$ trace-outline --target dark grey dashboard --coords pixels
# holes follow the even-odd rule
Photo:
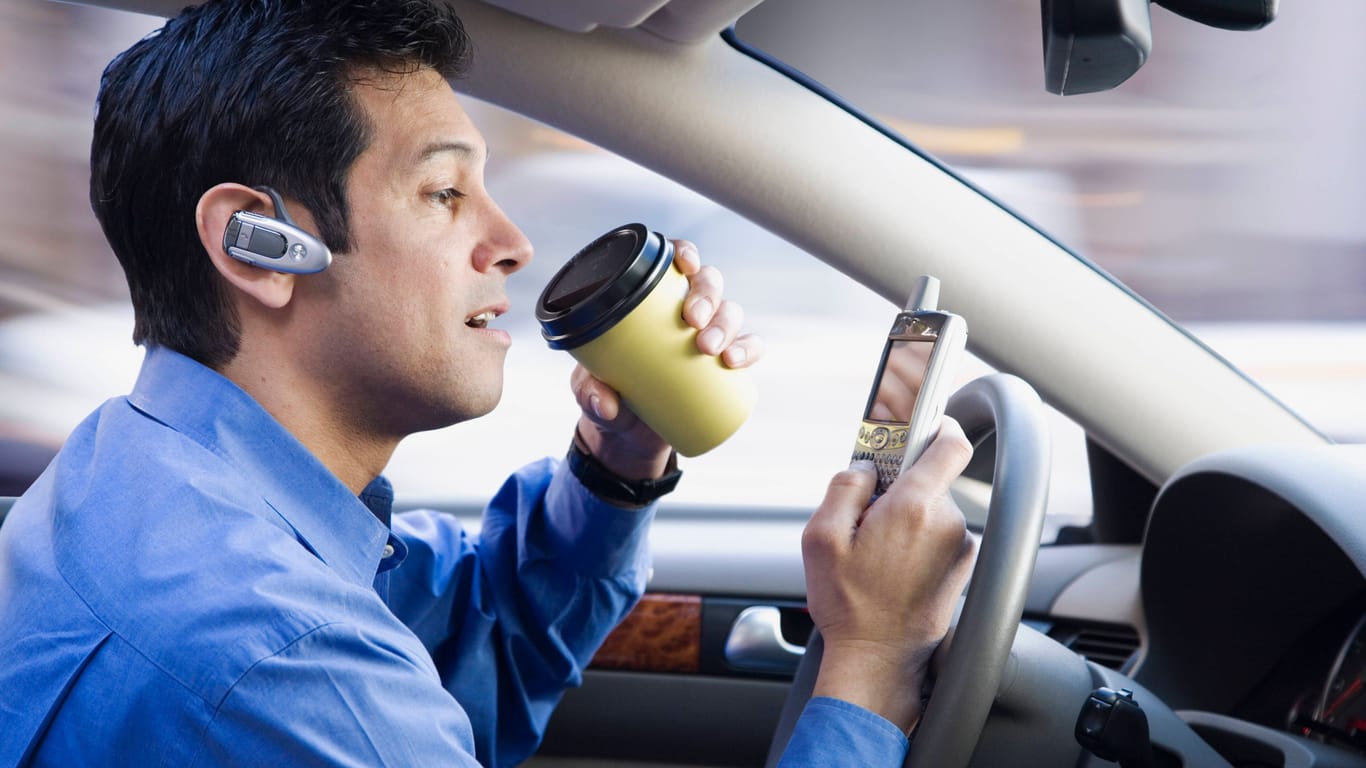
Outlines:
[[[1036,626],[1065,641],[1058,626],[1130,627],[1139,647],[1126,661],[1117,665],[1173,709],[1236,764],[1278,765],[1366,765],[1366,628],[1366,446],[1296,447],[1246,448],[1214,454],[1189,464],[1163,487],[1153,507],[1143,545],[1054,547],[1041,550],[1027,609]]]

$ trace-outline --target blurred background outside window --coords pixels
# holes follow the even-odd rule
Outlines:
[[[1187,22],[1153,7],[1153,58],[1132,80],[1111,93],[1062,98],[1044,92],[1036,0],[886,1],[866,15],[821,0],[769,0],[740,21],[737,34],[826,84],[1120,279],[1233,361],[1331,437],[1366,441],[1366,151],[1359,133],[1366,120],[1366,50],[1355,37],[1366,24],[1366,5],[1350,0],[1288,5],[1274,24],[1256,33],[1228,33]],[[763,396],[754,420],[721,449],[691,462],[678,501],[723,505],[811,506],[831,473],[844,464],[893,306],[699,195],[583,142],[490,105],[464,100],[490,144],[489,189],[537,247],[536,260],[509,283],[514,312],[498,321],[515,336],[504,401],[492,417],[406,440],[387,472],[407,499],[486,498],[517,464],[566,448],[575,411],[566,386],[572,361],[542,343],[530,309],[550,274],[579,247],[616,225],[633,220],[698,243],[704,259],[725,270],[729,295],[745,304],[750,327],[768,337],[770,356],[758,372]],[[123,277],[87,205],[88,153],[98,75],[110,58],[161,23],[152,17],[34,0],[0,0],[0,362],[0,478],[9,494],[43,465],[73,425],[105,399],[129,391],[139,364]],[[822,45],[822,31],[851,24],[869,43],[856,51]],[[1086,488],[1056,488],[1054,505],[1067,515],[1085,517]],[[1060,443],[1070,462],[1081,462],[1081,432],[1062,423]],[[848,364],[817,364],[835,346]]]

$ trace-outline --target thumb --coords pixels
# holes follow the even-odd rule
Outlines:
[[[848,544],[868,505],[876,486],[876,471],[870,461],[856,461],[850,464],[850,468],[837,474],[831,479],[824,499],[808,522],[803,539],[805,546],[816,544],[844,549]]]
[[[836,474],[831,480],[821,507],[843,508],[854,507],[861,513],[867,506],[876,488],[877,472],[873,462],[866,460],[851,461],[848,469]]]

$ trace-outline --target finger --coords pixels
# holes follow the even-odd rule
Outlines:
[[[811,555],[814,550],[840,552],[847,551],[854,532],[876,486],[876,473],[869,461],[855,461],[848,469],[836,474],[829,483],[824,499],[808,522],[803,534],[803,554]]]
[[[939,529],[942,535],[940,555],[943,559],[944,580],[940,593],[950,599],[960,595],[975,565],[978,548],[978,541],[967,529],[961,511],[953,500],[952,494],[948,494],[943,499],[943,511],[940,515],[943,524]]]
[[[684,302],[684,319],[691,326],[700,330],[706,328],[720,304],[724,283],[721,273],[715,267],[705,266],[689,277],[689,290]]]
[[[926,519],[928,534],[940,542],[944,555],[946,573],[961,569],[964,573],[969,572],[975,550],[975,541],[967,527],[965,518],[961,510],[954,501],[951,493],[947,492],[939,497],[939,502]]]
[[[744,312],[739,304],[729,301],[722,301],[708,326],[697,335],[697,348],[706,355],[719,355],[736,339],[744,320]]]
[[[576,365],[571,377],[571,387],[576,401],[585,415],[597,425],[604,428],[610,428],[621,415],[620,397],[610,386],[595,377],[580,365]]]
[[[866,525],[876,528],[879,536],[908,534],[914,536],[929,534],[942,542],[949,537],[961,537],[967,531],[963,516],[951,499],[948,488],[970,461],[972,448],[957,422],[949,417],[942,417],[938,434],[919,460],[900,474],[883,495],[869,508]]]
[[[966,468],[972,456],[973,448],[956,419],[944,415],[940,421],[938,432],[926,450],[898,480],[905,478],[912,491],[930,497],[936,497],[947,492],[950,485]]]
[[[725,349],[721,356],[724,363],[731,368],[741,368],[751,366],[763,357],[766,351],[765,343],[762,337],[755,334],[744,334],[737,337],[731,345]]]
[[[936,542],[945,567],[957,560],[967,533],[967,522],[947,489],[966,467],[974,448],[963,435],[963,429],[951,418],[945,417],[940,423],[940,433],[918,461],[911,465],[869,509],[866,525],[875,529],[878,537],[911,536],[913,540]]]
[[[701,267],[700,255],[695,244],[686,240],[673,240],[675,252],[674,262],[677,269],[686,276],[690,276],[696,273]]]
[[[965,528],[957,558],[950,572],[949,577],[958,587],[957,591],[961,592],[962,585],[966,583],[968,577],[975,565],[978,548],[978,541]]]

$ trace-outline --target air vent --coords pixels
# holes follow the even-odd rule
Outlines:
[[[1053,624],[1047,632],[1049,636],[1090,661],[1109,668],[1124,671],[1129,667],[1140,644],[1139,636],[1133,628],[1125,625],[1084,623],[1061,621]]]

